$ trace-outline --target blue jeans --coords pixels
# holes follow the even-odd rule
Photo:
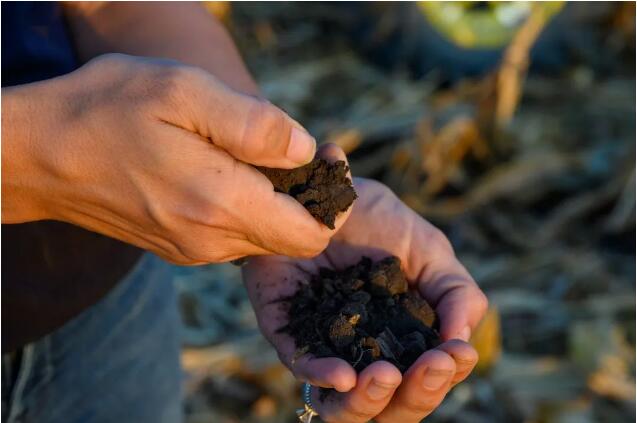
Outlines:
[[[62,423],[100,422],[172,423],[182,420],[179,321],[171,267],[153,255],[146,253],[119,284],[102,300],[56,331],[24,347],[18,356],[3,356],[2,383],[2,421],[13,422]]]

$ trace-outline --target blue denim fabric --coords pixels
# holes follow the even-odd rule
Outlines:
[[[2,383],[2,408],[3,422],[67,423],[101,422],[174,423],[182,420],[179,320],[171,266],[150,254],[146,254],[117,286],[98,303],[53,333],[25,347],[17,363],[14,355],[12,371],[9,356],[3,356]]]

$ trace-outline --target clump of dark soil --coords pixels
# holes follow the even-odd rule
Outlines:
[[[324,268],[307,283],[300,283],[299,289],[293,296],[283,299],[288,306],[289,323],[279,330],[291,335],[295,341],[298,355],[308,352],[317,357],[339,357],[349,362],[358,372],[373,362],[379,360],[389,361],[403,373],[423,352],[440,344],[437,318],[432,308],[417,292],[410,290],[398,258],[389,257],[377,262],[364,257],[359,263],[340,272]]]
[[[313,216],[331,229],[335,228],[334,223],[338,213],[346,211],[357,197],[351,181],[347,176],[348,168],[343,160],[330,163],[323,159],[315,158],[311,163],[295,169],[276,169],[261,167],[257,168],[273,183],[275,191],[289,194],[304,206]]]

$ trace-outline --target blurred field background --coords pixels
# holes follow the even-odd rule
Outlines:
[[[405,202],[445,231],[460,257],[490,299],[491,310],[472,340],[482,355],[478,370],[469,380],[455,388],[427,422],[528,422],[571,423],[635,421],[635,3],[546,3],[539,5],[482,2],[374,4],[278,3],[221,3],[206,4],[228,26],[265,96],[303,123],[319,141],[338,143],[348,154],[354,175],[375,178],[389,185]],[[174,268],[184,322],[187,422],[295,422],[294,410],[301,404],[298,384],[279,363],[275,352],[261,337],[240,280],[238,267],[222,265],[199,268]]]

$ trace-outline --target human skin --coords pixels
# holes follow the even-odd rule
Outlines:
[[[299,166],[311,160],[315,151],[315,141],[300,125],[267,101],[232,90],[201,69],[176,63],[121,55],[104,55],[65,76],[41,82],[3,89],[2,104],[2,139],[2,223],[20,223],[45,219],[60,220],[109,236],[151,251],[174,263],[190,265],[225,261],[245,256],[277,253],[305,257],[317,254],[324,248],[333,232],[312,218],[301,205],[288,196],[274,192],[268,179],[248,164],[287,168]],[[272,216],[285,217],[279,223]]]
[[[295,255],[286,237],[276,236],[268,218],[261,229],[266,232],[246,240],[234,235],[249,232],[249,219],[237,217],[234,231],[220,231],[214,246],[208,240],[211,233],[199,234],[208,229],[211,216],[206,213],[221,197],[207,195],[191,210],[201,219],[180,218],[169,211],[157,213],[156,206],[182,206],[207,185],[202,194],[208,193],[210,177],[217,177],[216,170],[240,171],[251,183],[252,198],[238,202],[243,205],[262,193],[276,204],[277,217],[287,210],[284,229],[294,234],[309,228],[303,239],[315,240],[316,245],[302,244],[296,255],[312,255],[324,247],[332,233],[320,226],[295,201],[273,194],[269,183],[234,159],[230,150],[244,143],[216,145],[223,137],[212,138],[205,132],[210,118],[208,109],[203,117],[179,102],[178,123],[163,127],[143,113],[144,104],[160,105],[179,98],[165,93],[182,85],[176,92],[196,92],[195,98],[203,100],[202,92],[258,96],[258,90],[224,29],[196,3],[162,3],[149,6],[138,3],[118,2],[93,4],[71,3],[65,7],[80,59],[86,61],[113,50],[131,55],[172,59],[200,69],[184,68],[174,63],[148,61],[120,56],[103,58],[76,73],[54,80],[3,91],[2,165],[3,223],[59,218],[123,239],[121,224],[146,221],[127,233],[141,246],[152,250],[175,263],[196,264],[211,260],[226,260],[242,255],[274,252]],[[333,369],[320,360],[309,360],[305,357],[295,363],[294,370],[298,377],[321,386],[334,386],[345,393],[331,408],[319,405],[320,413],[332,421],[363,421],[373,412],[388,421],[411,421],[400,417],[410,409],[420,416],[436,405],[441,393],[422,396],[421,387],[406,384],[408,374],[390,401],[385,396],[361,412],[362,402],[370,402],[364,391],[369,377],[391,386],[398,385],[395,371],[379,362],[357,377],[340,362]],[[362,236],[355,228],[370,224],[365,215],[377,216],[379,210],[396,209],[390,221],[400,226],[413,224],[414,220],[385,189],[367,189],[364,182],[356,181],[361,198],[354,205],[355,217],[348,221],[348,229],[336,235],[359,244],[384,248],[378,238]],[[461,315],[469,299],[462,298],[466,281],[456,287],[449,281],[446,298],[459,298],[436,304],[439,311],[448,307]],[[175,225],[178,220],[205,221],[179,236],[204,238],[202,245],[195,241],[166,241],[158,231],[168,238],[176,232],[161,224]],[[445,345],[455,362],[467,359],[453,378],[460,378],[473,359],[466,345],[454,341]],[[144,94],[135,107],[127,107],[137,98],[111,99],[122,81]],[[74,91],[92,82],[101,82],[99,95],[75,96]],[[281,323],[257,306],[257,312],[264,331]],[[136,197],[142,201],[133,212],[129,204],[122,204],[110,213],[103,207],[124,200],[133,204]],[[106,180],[110,186],[129,187],[118,192],[100,192],[99,180]],[[437,355],[424,362],[452,366],[447,357]],[[82,176],[77,188],[85,187],[76,194],[68,177]],[[169,87],[162,97],[155,97],[155,84],[163,85]],[[279,344],[284,362],[291,366],[285,343]],[[251,203],[250,208],[266,214],[269,209],[260,203]],[[225,85],[225,90],[202,89],[202,84]],[[266,293],[273,296],[290,287],[279,285]],[[91,117],[89,128],[77,122],[82,115]],[[315,264],[335,250],[336,240]],[[412,404],[410,398],[428,399],[428,404]],[[227,123],[238,117],[225,116],[217,122]],[[176,186],[162,186],[162,181],[181,182]],[[279,167],[291,167],[288,161],[280,158]],[[480,294],[473,294],[473,304],[480,305]],[[213,157],[220,160],[225,166],[211,165]],[[239,102],[257,101],[253,97],[243,96]],[[457,329],[453,324],[450,329],[442,329],[445,336]],[[263,259],[255,258],[249,268],[253,269]],[[243,161],[251,162],[250,153],[244,151]],[[458,337],[467,338],[468,332],[461,328]],[[462,326],[462,318],[446,319]],[[157,74],[169,68],[164,77],[157,80]],[[143,144],[145,133],[154,143]],[[135,166],[146,162],[146,166],[133,172]],[[185,87],[184,79],[198,84]],[[154,187],[147,196],[137,194]],[[158,166],[169,166],[169,170],[160,172]],[[297,125],[284,119],[285,127]],[[279,246],[267,248],[268,240]],[[301,227],[290,230],[290,222]],[[107,153],[112,160],[106,161],[102,155]],[[133,146],[137,152],[125,155]],[[130,183],[136,176],[141,183]],[[345,215],[336,223],[342,226]],[[342,154],[331,150],[332,157]],[[178,160],[183,166],[170,165]],[[217,249],[226,240],[223,250]],[[285,260],[277,256],[273,261]],[[225,180],[234,183],[228,175]]]
[[[135,261],[136,250],[68,225],[51,222],[24,225],[3,225],[3,236],[27,250],[25,243],[34,242],[34,269],[22,276],[22,262],[9,266],[9,272],[21,276],[3,281],[3,318],[5,322],[2,345],[3,351],[12,351],[55,330],[105,295]],[[116,52],[136,56],[173,60],[205,71],[237,93],[259,98],[259,90],[246,68],[225,28],[210,15],[199,2],[172,2],[150,3],[122,2],[70,2],[62,6],[79,63],[85,63],[106,53]],[[47,201],[57,194],[52,186],[38,176],[37,167],[47,163],[47,149],[53,148],[58,158],[63,154],[62,142],[69,139],[64,132],[70,127],[80,128],[78,118],[73,125],[59,121],[61,108],[73,106],[66,99],[73,94],[79,99],[81,88],[87,93],[91,87],[81,85],[79,77],[75,74],[56,79],[56,86],[48,85],[54,80],[2,90],[2,170],[3,222],[23,222],[47,218],[52,211]],[[76,158],[83,154],[93,160],[112,143],[115,134],[122,135],[121,124],[129,122],[141,129],[143,123],[130,121],[133,117],[143,115],[145,111],[111,101],[114,117],[120,116],[124,119],[107,125],[88,101],[79,107],[92,123],[101,125],[97,138],[108,141],[93,151],[89,144],[81,145]],[[253,247],[245,248],[245,242],[231,240],[230,244],[242,243],[236,251],[208,251],[206,260],[230,259],[242,250],[260,250]],[[91,277],[85,267],[100,260],[99,254],[113,254],[114,263],[108,270],[97,267],[95,276]],[[107,82],[116,82],[111,74],[96,93],[107,99],[111,94],[105,88]],[[170,261],[195,264],[197,257],[169,256]],[[60,250],[52,258],[47,252],[50,248],[71,248],[65,260]],[[112,155],[99,162],[99,166],[87,166],[94,176]],[[191,148],[205,148],[182,143],[179,155]],[[131,158],[120,153],[114,160],[116,164]],[[128,88],[141,80],[134,74],[132,80],[126,80]],[[82,242],[86,242],[86,260],[82,259]],[[118,182],[125,176],[120,174],[106,183]],[[276,235],[276,228],[266,227],[270,236]],[[36,163],[30,162],[41,153],[44,159]],[[166,81],[156,80],[141,83],[154,82],[158,85],[166,85]],[[92,182],[85,194],[97,189]],[[184,164],[188,158],[179,157],[175,161]],[[51,267],[51,277],[41,277]],[[133,147],[120,138],[126,144],[123,152]],[[205,175],[201,174],[198,181],[203,185]],[[83,263],[72,264],[74,256]],[[199,136],[185,135],[190,141]],[[72,205],[77,208],[82,201],[76,201]],[[176,141],[183,141],[182,131]],[[46,237],[64,237],[64,239],[51,239]],[[29,145],[35,149],[28,152]],[[306,220],[307,225],[315,224]]]
[[[64,10],[80,60],[87,61],[101,54],[116,52],[130,55],[171,59],[206,70],[229,87],[242,93],[259,96],[259,89],[246,67],[234,43],[224,26],[218,21],[198,2],[110,2],[63,2]]]
[[[455,256],[452,247],[442,233],[403,204],[388,188],[377,182],[354,177],[355,185],[359,197],[348,220],[333,238],[325,251],[313,259],[297,259],[279,256],[255,257],[244,267],[244,281],[262,332],[277,350],[283,363],[287,365],[297,378],[317,386],[336,389],[323,403],[319,400],[316,389],[313,390],[313,403],[323,421],[345,423],[364,422],[373,419],[379,422],[419,422],[437,407],[451,388],[469,375],[478,360],[477,352],[467,342],[471,333],[486,311],[487,299]],[[286,312],[276,300],[293,294],[299,281],[307,280],[307,274],[317,273],[320,267],[339,269],[357,263],[363,254],[377,260],[392,255],[399,257],[409,281],[435,309],[441,322],[441,336],[444,342],[438,347],[424,353],[402,376],[397,368],[385,361],[373,363],[359,374],[346,362],[338,358],[314,358],[307,354],[294,360],[296,350],[293,339],[288,334],[276,332],[287,322]]]
[[[316,143],[299,124],[269,102],[254,96],[259,92],[224,29],[198,4],[154,4],[152,8],[139,3],[69,3],[65,6],[80,58],[86,60],[109,51],[180,60],[173,62],[118,56],[100,57],[67,76],[3,90],[3,121],[13,123],[2,127],[3,143],[3,223],[20,223],[45,219],[61,220],[110,236],[154,252],[173,263],[190,264],[225,261],[247,255],[281,253],[299,256],[318,254],[333,233],[315,221],[298,204],[281,194],[273,193],[267,179],[244,163],[285,168],[296,167],[312,159]],[[286,225],[268,222],[271,214],[286,215]]]

